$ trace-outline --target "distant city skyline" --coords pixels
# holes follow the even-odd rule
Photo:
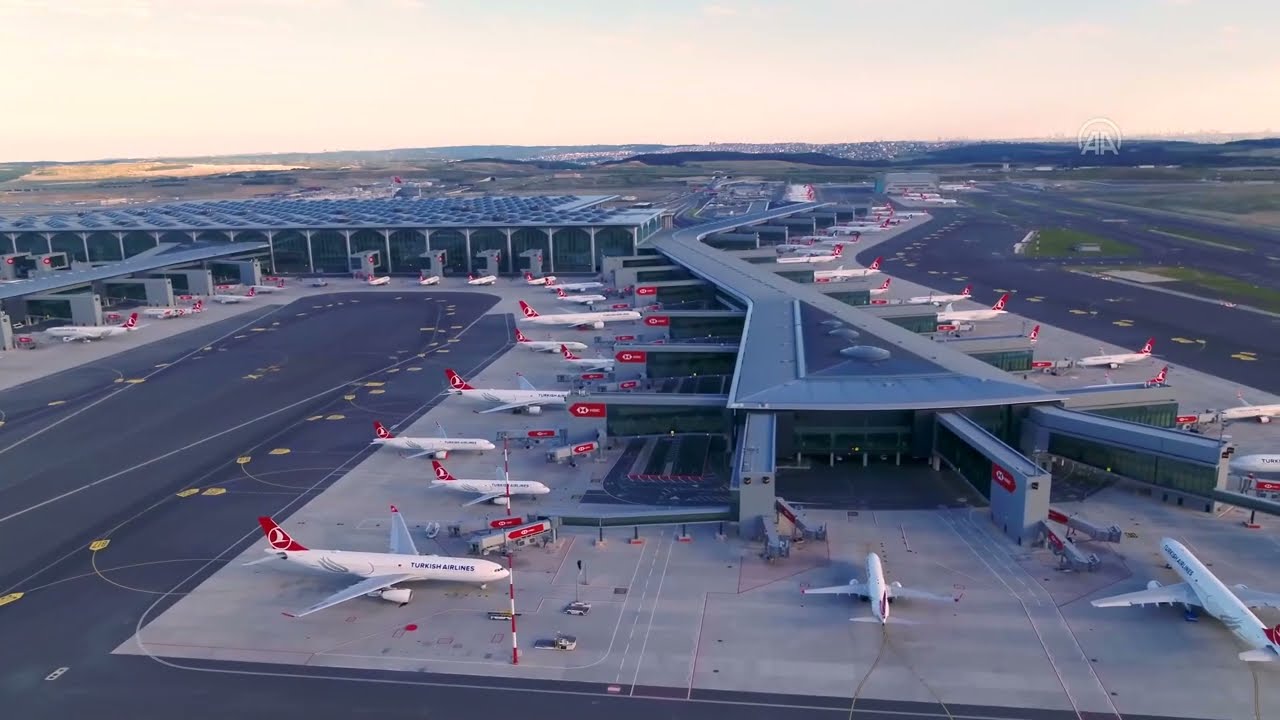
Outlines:
[[[539,5],[503,0],[480,4],[416,0],[0,0],[0,42],[15,63],[0,84],[8,101],[0,162],[81,160],[476,145],[803,143],[1074,138],[1080,125],[1093,118],[1109,118],[1129,137],[1223,133],[1252,137],[1267,133],[1280,117],[1280,93],[1273,92],[1280,59],[1271,49],[1280,31],[1280,5],[1249,0],[1154,0],[1011,3],[1006,0],[915,0],[908,15],[887,4],[853,0],[680,2],[659,0],[633,5],[555,0]]]

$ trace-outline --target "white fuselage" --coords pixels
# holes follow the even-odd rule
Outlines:
[[[957,204],[958,200],[936,197],[927,197],[922,200],[928,203],[950,205]]]
[[[1161,550],[1170,565],[1190,588],[1206,612],[1224,624],[1233,634],[1252,648],[1280,652],[1280,647],[1271,642],[1266,633],[1267,628],[1242,601],[1197,558],[1186,547],[1174,540],[1166,538],[1162,541]]]
[[[888,229],[883,227],[883,223],[875,223],[877,224],[836,226],[828,229],[828,231],[836,235],[875,232],[879,232]]]
[[[415,555],[314,549],[287,551],[268,548],[266,552],[310,568],[338,574],[348,574],[366,578],[376,576],[408,574],[413,576],[405,581],[430,580],[484,584],[507,578],[508,570],[495,562],[471,558],[460,558],[432,555]]]
[[[489,440],[468,438],[428,438],[399,436],[390,438],[375,438],[372,443],[403,450],[429,452],[444,451],[473,451],[478,452],[497,449],[495,444]]]
[[[579,292],[587,290],[603,288],[605,286],[600,282],[582,282],[584,283],[558,284],[549,287],[553,290],[561,288],[568,292]]]
[[[903,304],[932,304],[939,305],[961,301],[970,299],[971,295],[959,294],[939,294],[941,295],[923,296],[917,296],[909,298]]]
[[[1236,456],[1229,461],[1229,467],[1233,472],[1242,473],[1280,473],[1280,454],[1252,454],[1254,455]]]
[[[252,288],[259,294],[267,293],[268,294],[283,290],[284,289],[276,285],[253,285]]]
[[[478,388],[469,390],[449,389],[450,393],[468,400],[473,400],[502,405],[509,404],[536,405],[565,405],[567,401],[568,391],[519,390],[515,389],[487,389]]]
[[[482,495],[500,494],[505,497],[508,492],[513,496],[538,496],[550,494],[550,489],[542,483],[534,481],[507,481],[471,479],[455,479],[445,481],[439,480],[433,481],[432,486],[463,492]],[[495,502],[500,502],[504,498],[497,498]]]
[[[390,284],[391,279],[388,275],[383,277],[378,277],[370,278],[367,282],[368,285],[373,286],[382,286]]]
[[[572,351],[585,351],[588,346],[583,343],[575,341],[531,341],[527,340],[517,342],[517,346],[536,352],[559,352],[562,345]]]
[[[127,334],[131,329],[120,326],[79,327],[75,326],[53,327],[45,331],[48,335],[66,340],[82,340],[87,341],[104,339],[110,337]]]
[[[615,360],[607,358],[598,358],[594,359],[588,358],[562,358],[564,362],[578,369],[585,370],[594,370],[604,372],[612,372],[615,367]]]
[[[868,592],[868,599],[872,607],[873,616],[882,624],[887,624],[890,612],[890,607],[887,584],[886,584],[880,559],[876,553],[869,553],[866,559],[866,581]]]
[[[827,263],[837,260],[840,256],[828,252],[824,254],[800,254],[778,257],[775,262],[782,264],[811,263]]]
[[[1120,353],[1122,354],[1091,356],[1076,361],[1080,366],[1087,367],[1117,367],[1122,365],[1140,362],[1147,360],[1151,357],[1149,353]]]
[[[497,277],[495,276],[482,276],[468,279],[467,284],[475,286],[482,285],[491,285],[496,283]]]
[[[988,320],[996,318],[1006,313],[1008,311],[988,308],[979,310],[965,311],[954,311],[954,310],[939,312],[937,318],[938,322],[943,323],[974,321]]]
[[[1269,422],[1271,418],[1280,416],[1280,404],[1256,406],[1242,406],[1222,410],[1219,414],[1222,420],[1233,420],[1258,419],[1265,422]]]
[[[861,278],[880,273],[880,269],[864,268],[848,269],[842,268],[838,268],[833,270],[820,270],[814,271],[814,280],[827,279],[844,279]]]
[[[144,317],[156,319],[170,319],[187,315],[192,313],[191,309],[172,307],[164,308],[149,308],[142,311]]]
[[[585,326],[592,326],[609,322],[637,321],[641,319],[641,314],[633,310],[629,311],[619,310],[582,313],[565,313],[521,318],[520,322],[536,325]]]
[[[424,286],[437,285],[440,281],[440,276],[421,276],[418,281],[418,285]]]
[[[531,278],[527,278],[526,281],[528,285],[535,286],[543,286],[552,283],[556,280],[555,276],[543,276],[545,277]]]
[[[215,295],[211,297],[212,301],[222,304],[233,304],[252,300],[254,296],[244,295],[237,295],[228,294],[224,295]]]
[[[604,295],[567,295],[557,298],[562,301],[584,304],[607,301],[607,299]]]
[[[870,295],[875,296],[885,294],[889,292],[889,287],[886,285],[880,285],[882,286],[871,288],[868,291]]]

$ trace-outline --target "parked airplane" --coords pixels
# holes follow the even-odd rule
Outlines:
[[[445,369],[450,387],[448,393],[467,399],[471,399],[500,404],[485,410],[477,411],[480,415],[507,410],[522,411],[532,415],[540,414],[544,405],[566,405],[569,391],[542,391],[533,386],[523,375],[518,375],[521,388],[517,390],[503,389],[477,389],[451,369]]]
[[[604,284],[600,282],[587,282],[563,284],[558,284],[553,280],[546,283],[547,288],[555,290],[561,288],[569,292],[580,292],[590,290],[603,288]]]
[[[494,443],[488,440],[472,438],[448,438],[441,426],[442,437],[437,438],[396,436],[378,421],[374,421],[375,438],[372,443],[402,450],[416,451],[408,458],[412,459],[425,456],[440,459],[446,459],[450,451],[483,451],[496,449]]]
[[[564,345],[561,345],[560,350],[561,355],[565,362],[581,370],[597,372],[613,372],[615,365],[615,360],[610,358],[582,358],[577,356]]]
[[[838,281],[859,278],[863,278],[880,273],[882,258],[878,257],[866,268],[845,269],[843,265],[833,270],[814,270],[814,282],[828,282],[834,280]]]
[[[562,313],[550,315],[541,315],[524,301],[519,302],[524,317],[520,320],[529,324],[544,325],[558,325],[582,328],[602,329],[607,322],[635,321],[642,319],[640,313],[634,310],[616,310],[576,313]]]
[[[1141,349],[1134,353],[1104,354],[1082,358],[1075,362],[1082,367],[1108,367],[1114,369],[1122,365],[1140,362],[1150,359],[1156,338],[1151,337]]]
[[[420,286],[427,286],[438,285],[440,281],[440,276],[436,275],[427,276],[425,271],[421,271],[420,274],[419,280],[417,281]]]
[[[1269,423],[1275,417],[1280,416],[1280,404],[1256,405],[1248,405],[1239,391],[1236,396],[1242,404],[1236,407],[1219,411],[1220,420],[1226,421],[1256,419],[1261,423]]]
[[[854,622],[878,622],[883,625],[890,622],[890,605],[894,599],[901,598],[905,599],[943,601],[951,599],[922,591],[905,588],[898,582],[887,583],[884,576],[881,560],[876,553],[869,553],[866,559],[866,580],[860,584],[855,578],[845,585],[820,588],[805,588],[802,594],[846,594],[853,595],[864,601],[872,601],[871,617],[851,618]]]
[[[924,197],[918,199],[927,203],[947,205],[954,205],[958,204],[958,201],[954,199],[938,197]]]
[[[834,235],[855,234],[862,235],[860,234],[885,231],[891,228],[887,218],[884,220],[872,223],[835,226],[828,228],[828,232]]]
[[[432,482],[432,487],[479,494],[480,496],[464,504],[463,508],[485,502],[496,504],[503,504],[508,496],[537,496],[550,494],[550,488],[538,481],[511,481],[504,477],[502,468],[497,468],[497,479],[460,479],[453,476],[439,461],[432,461],[435,478]]]
[[[557,288],[557,298],[562,301],[584,304],[588,304],[607,301],[608,297],[598,294],[579,294],[571,295],[567,294],[563,288]]]
[[[144,317],[157,319],[170,319],[189,315],[198,314],[203,312],[203,300],[198,300],[191,308],[177,307],[149,308],[143,310],[142,314]]]
[[[574,351],[585,351],[588,347],[586,344],[574,341],[561,341],[557,340],[535,341],[528,339],[519,328],[515,328],[515,335],[517,347],[521,347],[538,352],[559,352],[561,347],[566,347]]]
[[[881,295],[887,293],[889,290],[892,278],[886,277],[880,287],[868,289],[871,296]]]
[[[1010,296],[1006,292],[991,308],[968,311],[956,311],[950,302],[937,316],[938,322],[945,323],[968,321],[990,320],[1007,313],[1005,309]]]
[[[1184,582],[1165,586],[1155,580],[1149,581],[1145,590],[1094,600],[1090,603],[1096,607],[1127,607],[1152,604],[1180,604],[1190,613],[1192,608],[1199,607],[1222,622],[1234,635],[1253,649],[1239,653],[1239,660],[1251,662],[1272,662],[1280,655],[1280,627],[1268,628],[1251,612],[1251,608],[1280,608],[1280,595],[1253,590],[1242,584],[1229,588],[1183,545],[1168,537],[1161,540],[1161,551],[1169,565]]]
[[[478,276],[471,274],[467,274],[467,284],[475,286],[486,285],[492,285],[496,283],[498,277],[491,275]]]
[[[1254,454],[1234,457],[1229,462],[1229,469],[1237,473],[1280,473],[1280,454]]]
[[[259,293],[268,294],[287,288],[284,279],[279,279],[273,284],[262,284],[249,286]]]
[[[415,545],[408,527],[395,506],[391,507],[390,553],[329,550],[311,550],[296,541],[270,517],[260,517],[259,522],[271,546],[265,550],[270,556],[249,564],[278,558],[328,572],[354,575],[365,579],[301,611],[283,613],[289,617],[302,617],[361,596],[375,597],[404,606],[410,602],[413,593],[412,589],[396,587],[398,583],[431,580],[474,583],[483,588],[489,583],[505,579],[510,571],[497,563],[473,558],[458,558],[435,555],[421,555]]]
[[[551,275],[540,277],[534,277],[530,272],[526,271],[524,274],[524,279],[528,285],[551,285],[555,283],[557,277]]]
[[[127,334],[138,327],[137,323],[138,313],[132,313],[128,319],[120,325],[114,326],[61,326],[48,329],[46,333],[51,336],[60,338],[65,342],[79,340],[87,343],[93,340],[99,340],[114,336]]]
[[[933,294],[925,296],[917,296],[909,298],[903,304],[931,304],[938,305],[960,301],[969,299],[971,297],[972,285],[966,285],[963,289],[960,294]]]
[[[390,275],[381,277],[372,276],[367,280],[367,284],[371,286],[382,286],[389,285],[391,281]]]
[[[775,262],[782,264],[803,263],[824,263],[833,261],[842,258],[844,243],[837,243],[829,253],[819,254],[800,254],[778,257]]]
[[[256,288],[251,287],[246,295],[231,294],[214,294],[210,299],[215,302],[222,304],[229,304],[238,303],[255,298],[257,294]]]

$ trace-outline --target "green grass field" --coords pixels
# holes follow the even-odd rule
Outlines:
[[[1085,257],[1135,257],[1141,254],[1139,249],[1129,244],[1082,232],[1058,228],[1051,228],[1038,231],[1037,237],[1024,251],[1025,256],[1039,258]],[[1078,252],[1073,247],[1081,244],[1095,244],[1101,247],[1101,252]]]
[[[1145,271],[1215,292],[1227,295],[1229,299],[1247,303],[1274,312],[1280,312],[1280,290],[1261,287],[1242,280],[1204,271],[1181,267],[1156,267],[1142,269]]]
[[[1214,236],[1208,236],[1198,232],[1182,230],[1175,231],[1158,228],[1149,228],[1150,232],[1203,245],[1237,252],[1246,251],[1251,251],[1253,248],[1247,244],[1227,238],[1222,238]]]

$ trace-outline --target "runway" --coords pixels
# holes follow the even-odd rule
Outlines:
[[[931,210],[935,219],[857,254],[858,262],[864,264],[883,254],[887,274],[949,292],[958,292],[962,285],[972,283],[975,303],[990,304],[1005,290],[1012,294],[1009,312],[1135,350],[1151,337],[1156,337],[1156,357],[1175,365],[1194,369],[1272,393],[1280,393],[1280,378],[1268,370],[1268,361],[1280,356],[1280,320],[1209,302],[1203,302],[1083,274],[1088,263],[1025,259],[1013,255],[1012,246],[1030,230],[1050,223],[1006,218],[982,208]],[[957,223],[953,230],[944,229],[951,222]],[[1072,227],[1094,233],[1095,228]],[[1062,227],[1061,219],[1051,223]]]

